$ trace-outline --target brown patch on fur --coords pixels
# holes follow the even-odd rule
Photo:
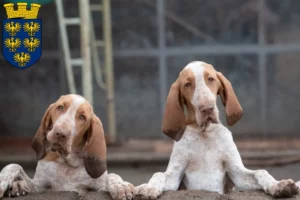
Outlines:
[[[221,86],[221,84],[217,76],[217,72],[216,71],[213,67],[212,65],[206,64],[205,63],[204,74],[204,79],[207,86],[210,90],[211,92],[217,96],[219,89]],[[209,78],[213,78],[214,80],[214,82],[209,82]]]
[[[51,113],[53,106],[54,108],[54,104],[51,104],[46,111],[42,119],[39,127],[32,141],[32,145],[31,146],[36,153],[38,159],[42,159],[45,155],[46,143],[46,135],[50,126],[51,126],[52,121],[51,123],[50,111]]]
[[[234,125],[238,120],[240,120],[243,115],[243,111],[241,106],[236,96],[231,84],[228,79],[225,78],[222,73],[218,72],[217,73],[218,79],[220,80],[222,87],[220,87],[219,93],[221,97],[223,105],[225,106],[227,124],[230,126]]]
[[[185,69],[180,73],[178,78],[173,84],[170,89],[169,94],[167,98],[166,106],[164,114],[163,123],[162,129],[165,134],[170,137],[177,141],[181,139],[186,127],[186,125],[190,125],[196,123],[195,115],[193,108],[191,104],[191,100],[196,86],[195,79],[193,72],[189,69]],[[184,109],[184,104],[186,107],[187,116],[185,116]],[[189,84],[189,86],[186,85]]]
[[[51,162],[52,161],[56,161],[59,157],[59,155],[57,153],[49,151],[49,153],[48,151],[43,159],[45,161]]]
[[[163,121],[162,130],[166,135],[177,141],[179,141],[181,138],[185,130],[186,126],[186,121],[183,108],[183,102],[181,101],[180,86],[178,79],[171,87],[170,91],[168,95],[165,109]]]
[[[97,178],[101,176],[107,169],[106,162],[106,145],[104,136],[104,132],[101,121],[99,119],[96,115],[93,115],[90,126],[86,134],[87,134],[87,144],[83,150],[84,154],[84,162],[86,170],[91,177],[93,178]]]

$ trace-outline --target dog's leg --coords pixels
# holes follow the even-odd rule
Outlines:
[[[128,182],[122,180],[122,178],[118,175],[113,173],[107,174],[107,172],[104,172],[106,173],[102,175],[105,176],[105,186],[103,187],[103,191],[105,191],[109,192],[114,200],[133,199],[136,193],[136,190],[132,184]]]
[[[158,172],[154,174],[147,184],[143,184],[136,187],[137,191],[138,191],[136,199],[156,199],[160,197],[163,191],[174,190],[172,191],[178,190],[179,186],[181,182],[186,168],[188,164],[188,152],[184,142],[178,141],[180,142],[174,143],[173,149],[172,153],[167,170],[164,173]]]
[[[29,178],[20,165],[14,164],[10,164],[3,168],[1,172],[0,173],[0,199],[6,194],[9,196],[23,196],[27,194],[28,192],[32,192],[36,190],[35,189],[33,181]]]
[[[294,181],[290,179],[278,181],[273,178],[266,170],[250,170],[244,167],[242,160],[236,146],[232,140],[230,141],[226,141],[226,149],[224,161],[226,164],[226,170],[228,174],[238,189],[246,190],[255,189],[263,189],[267,193],[275,197],[290,197],[295,195],[299,193],[299,187],[295,185]]]

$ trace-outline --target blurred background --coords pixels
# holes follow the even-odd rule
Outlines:
[[[172,148],[172,141],[161,133],[161,121],[165,103],[169,88],[185,65],[194,60],[199,60],[210,63],[230,80],[244,110],[244,115],[241,121],[231,129],[246,166],[252,168],[266,168],[276,179],[291,178],[300,181],[300,140],[298,136],[300,128],[300,88],[299,84],[300,72],[299,62],[300,44],[300,0],[212,0],[208,1],[202,0],[185,1],[177,0],[33,0],[21,1],[42,4],[39,15],[43,22],[43,52],[39,61],[29,69],[20,70],[9,65],[0,54],[0,168],[11,162],[20,163],[32,175],[36,162],[34,153],[29,145],[47,107],[63,94],[76,93],[83,95],[93,104],[95,112],[103,122],[108,146],[108,157],[109,171],[117,172],[125,179],[136,184],[147,182],[155,171],[165,171]],[[3,7],[4,3],[18,3],[14,0],[5,0],[0,3],[0,16],[6,19],[6,13]],[[221,118],[224,122],[225,116],[221,112]],[[220,105],[220,111],[225,109]]]

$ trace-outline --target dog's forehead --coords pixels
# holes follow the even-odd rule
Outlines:
[[[70,96],[72,100],[73,105],[76,107],[81,106],[79,105],[83,104],[87,102],[82,96],[74,94],[71,94]]]
[[[83,97],[79,95],[75,94],[68,94],[70,95],[65,95],[60,97],[56,103],[59,104],[63,104],[63,105],[68,107],[68,110],[77,111],[78,109],[83,107],[84,109],[87,108],[91,107],[87,100]],[[89,110],[88,108],[87,110]]]
[[[194,61],[186,65],[182,72],[190,72],[198,79],[204,77],[205,74],[209,73],[209,74],[215,71],[212,65],[209,64],[201,61]],[[189,73],[184,73],[187,74],[191,74]]]

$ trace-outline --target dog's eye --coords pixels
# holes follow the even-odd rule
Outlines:
[[[209,77],[208,80],[209,82],[213,82],[215,79],[211,77]]]
[[[80,115],[79,118],[81,120],[85,120],[87,118],[83,115]]]
[[[188,83],[185,84],[185,87],[191,87],[192,85],[192,84],[188,82]]]
[[[61,111],[65,110],[64,109],[64,107],[62,106],[58,106],[57,109]]]

